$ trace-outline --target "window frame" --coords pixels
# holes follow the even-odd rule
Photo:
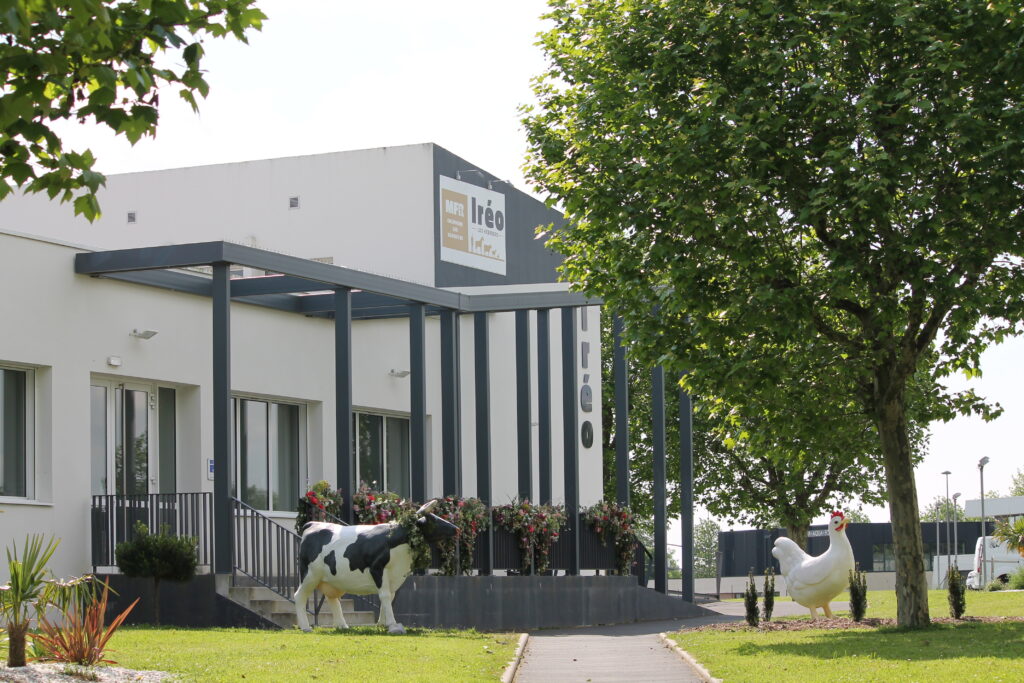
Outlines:
[[[24,495],[16,495],[0,494],[0,501],[20,502],[37,500],[36,491],[36,467],[37,463],[36,444],[36,407],[36,373],[34,367],[15,363],[1,362],[0,370],[9,370],[25,373],[23,402],[25,410],[25,422],[23,426],[25,437],[24,453],[25,487]],[[3,476],[2,466],[0,466],[0,482]],[[0,436],[3,431],[3,425],[0,421]]]
[[[241,472],[241,421],[239,408],[241,401],[253,401],[267,404],[267,459],[266,468],[268,480],[267,497],[268,508],[253,508],[270,515],[297,514],[294,507],[278,509],[274,508],[274,487],[279,473],[278,440],[278,416],[280,412],[275,408],[281,405],[292,406],[298,408],[298,469],[296,482],[297,486],[294,492],[296,502],[308,485],[309,459],[308,437],[309,425],[309,403],[298,400],[247,393],[233,392],[231,396],[232,400],[232,422],[231,435],[232,468],[231,495],[244,503],[239,487]]]
[[[357,408],[352,409],[352,451],[355,464],[355,480],[358,487],[363,481],[361,466],[361,458],[358,431],[359,417],[363,415],[382,418],[381,423],[381,471],[384,481],[380,483],[380,491],[389,491],[410,497],[413,486],[412,477],[412,464],[411,441],[405,455],[409,480],[409,491],[407,495],[389,488],[388,476],[388,438],[387,419],[402,419],[407,425],[409,436],[411,440],[411,415],[399,412]],[[367,481],[367,485],[371,485],[371,482]]]

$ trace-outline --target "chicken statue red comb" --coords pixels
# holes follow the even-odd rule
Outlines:
[[[841,511],[835,510],[837,511],[833,511],[831,517],[838,517],[846,519],[845,518],[844,513]]]

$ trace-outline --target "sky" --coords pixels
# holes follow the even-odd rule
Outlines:
[[[434,142],[528,192],[521,170],[526,148],[518,107],[532,102],[531,79],[543,71],[546,62],[535,38],[546,24],[539,18],[547,5],[540,0],[446,0],[430,3],[396,0],[374,3],[351,3],[334,0],[264,0],[258,4],[268,16],[262,33],[253,34],[248,45],[226,40],[207,41],[204,63],[212,90],[197,116],[173,91],[162,94],[157,137],[143,140],[134,146],[98,127],[70,124],[61,129],[67,148],[91,148],[103,173],[119,173],[419,143]],[[949,470],[949,492],[963,492],[962,500],[979,498],[978,460],[986,455],[985,490],[1007,491],[1012,474],[1024,466],[1024,340],[1018,338],[988,351],[982,357],[983,376],[970,381],[951,377],[951,388],[970,386],[1005,408],[1004,416],[990,423],[968,417],[933,426],[929,452],[915,472],[920,506],[947,492],[944,471]],[[889,521],[887,508],[865,509],[873,521]],[[678,526],[672,527],[670,542],[678,542]]]

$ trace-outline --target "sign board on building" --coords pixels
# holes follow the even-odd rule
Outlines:
[[[506,242],[505,238],[506,222],[505,198],[503,194],[444,176],[439,176],[440,198],[440,260],[501,275],[506,275]]]

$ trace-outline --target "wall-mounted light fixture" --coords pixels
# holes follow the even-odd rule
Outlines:
[[[151,339],[154,336],[158,334],[158,330],[146,329],[140,329],[136,328],[130,332],[130,336],[136,337],[145,340]]]
[[[107,364],[112,367],[119,367],[122,365],[122,361],[121,357],[117,356],[108,356],[107,360]]]
[[[484,179],[484,175],[482,171],[475,169],[464,170],[456,171],[456,180],[463,180],[464,176],[472,174],[478,176],[481,181],[485,180]]]
[[[495,185],[502,184],[512,186],[512,181],[505,179],[506,180],[500,179],[495,179],[487,182],[487,187],[489,190],[493,190]]]
[[[391,368],[388,372],[388,375],[392,377],[398,378],[402,378],[406,377],[412,373],[408,370],[404,370]]]

